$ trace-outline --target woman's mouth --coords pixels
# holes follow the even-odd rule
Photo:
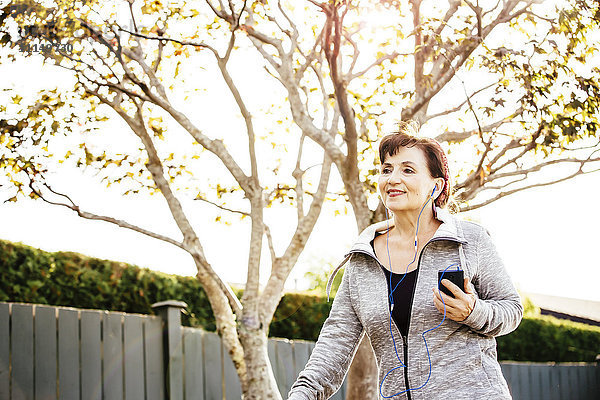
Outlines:
[[[396,197],[405,194],[405,192],[400,190],[392,189],[387,191],[389,197]]]

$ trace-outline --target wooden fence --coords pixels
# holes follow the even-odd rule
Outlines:
[[[198,400],[241,399],[239,381],[232,362],[224,348],[218,335],[195,328],[181,327],[180,314],[185,303],[170,301],[154,305],[157,316],[13,303],[0,303],[0,400],[58,399],[73,400],[132,400],[141,399]],[[597,399],[600,392],[600,367],[593,365],[555,365],[520,363],[502,363],[502,368],[515,400],[552,399],[586,400]],[[298,374],[304,367],[314,347],[314,342],[297,340],[269,339],[268,353],[278,385],[284,399]],[[345,396],[345,384],[331,399],[342,400]]]
[[[600,399],[600,366],[594,364],[578,363],[550,364],[505,362],[501,362],[501,368],[510,388],[514,400],[538,399],[543,400],[587,400]]]

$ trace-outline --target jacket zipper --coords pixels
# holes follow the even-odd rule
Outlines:
[[[406,392],[408,400],[411,400],[411,393],[409,388],[408,373],[408,338],[405,336],[401,335],[401,336],[403,340],[404,360],[404,366],[405,364],[404,373]],[[409,320],[410,322],[410,318],[409,316]]]
[[[431,241],[424,245],[419,255],[419,259],[417,263],[416,273],[415,278],[415,282],[412,288],[411,296],[409,304],[409,315],[407,323],[407,336],[402,336],[403,340],[404,350],[404,362],[405,366],[404,371],[405,382],[406,392],[408,400],[411,400],[411,396],[409,383],[408,370],[408,332],[409,332],[412,313],[412,309],[414,297],[415,292],[418,281],[419,270],[421,257],[423,253],[425,248]]]
[[[416,274],[415,279],[415,283],[412,290],[411,297],[409,305],[409,316],[407,324],[407,332],[409,332],[412,313],[412,308],[414,299],[414,295],[416,290],[420,268],[420,262],[425,249],[429,244],[435,241],[446,240],[450,240],[456,242],[460,242],[452,238],[444,237],[437,237],[439,238],[432,239],[425,244],[421,250],[417,264]],[[408,375],[408,337],[404,341],[404,354],[405,364],[406,368],[404,369],[405,381],[405,385],[406,387],[408,400],[411,400]]]
[[[420,252],[416,270],[415,283],[412,290],[410,302],[409,307],[409,316],[407,324],[407,332],[409,332],[412,313],[412,307],[417,284],[420,267],[420,262],[425,249],[429,244],[435,241],[448,240],[460,243],[461,242],[453,238],[447,237],[438,237],[430,240],[424,245]],[[411,396],[409,384],[408,371],[408,337],[401,334],[400,335],[403,341],[404,358],[404,362],[405,368],[404,367],[405,388],[408,400],[411,400]],[[371,256],[379,265],[383,266],[376,257],[372,257],[375,256],[365,251],[358,250],[354,252],[359,252]]]

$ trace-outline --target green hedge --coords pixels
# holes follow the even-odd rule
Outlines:
[[[205,293],[195,278],[170,275],[117,262],[97,259],[70,252],[47,252],[23,245],[0,240],[0,301],[21,302],[151,314],[151,303],[170,299],[181,300],[189,305],[182,318],[183,325],[201,327],[207,330],[215,331],[214,317]],[[511,334],[497,338],[499,360],[554,362],[585,361],[592,362],[600,351],[600,328],[545,316],[536,315],[536,309],[527,301],[526,315],[518,329]],[[328,316],[331,306],[319,292],[307,293],[290,292],[284,295],[277,309],[270,327],[269,336],[297,339],[316,340],[323,323]],[[241,290],[237,290],[237,295],[241,296]]]
[[[139,313],[152,314],[151,304],[160,301],[172,299],[185,301],[189,306],[182,318],[183,325],[201,326],[208,330],[215,330],[215,320],[206,295],[195,278],[170,275],[117,262],[93,258],[70,252],[60,252],[50,253],[27,246],[0,240],[0,301],[22,302]]]
[[[270,326],[269,335],[271,336],[292,339],[302,339],[316,341],[319,333],[325,320],[329,314],[332,302],[327,303],[326,299],[316,294],[291,292],[285,294],[281,300],[276,311]]]
[[[552,361],[559,362],[578,362],[582,361],[593,362],[600,351],[600,327],[559,319],[549,316],[528,316],[524,317],[517,330],[508,335],[497,338],[498,359],[505,360],[540,362]]]

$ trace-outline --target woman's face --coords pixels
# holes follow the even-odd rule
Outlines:
[[[426,164],[426,159],[423,151],[416,147],[400,147],[395,155],[386,157],[382,164],[378,181],[378,187],[385,206],[395,213],[405,211],[420,210],[423,206],[431,194],[437,180],[432,178]],[[438,194],[439,187],[434,195],[434,199]]]

